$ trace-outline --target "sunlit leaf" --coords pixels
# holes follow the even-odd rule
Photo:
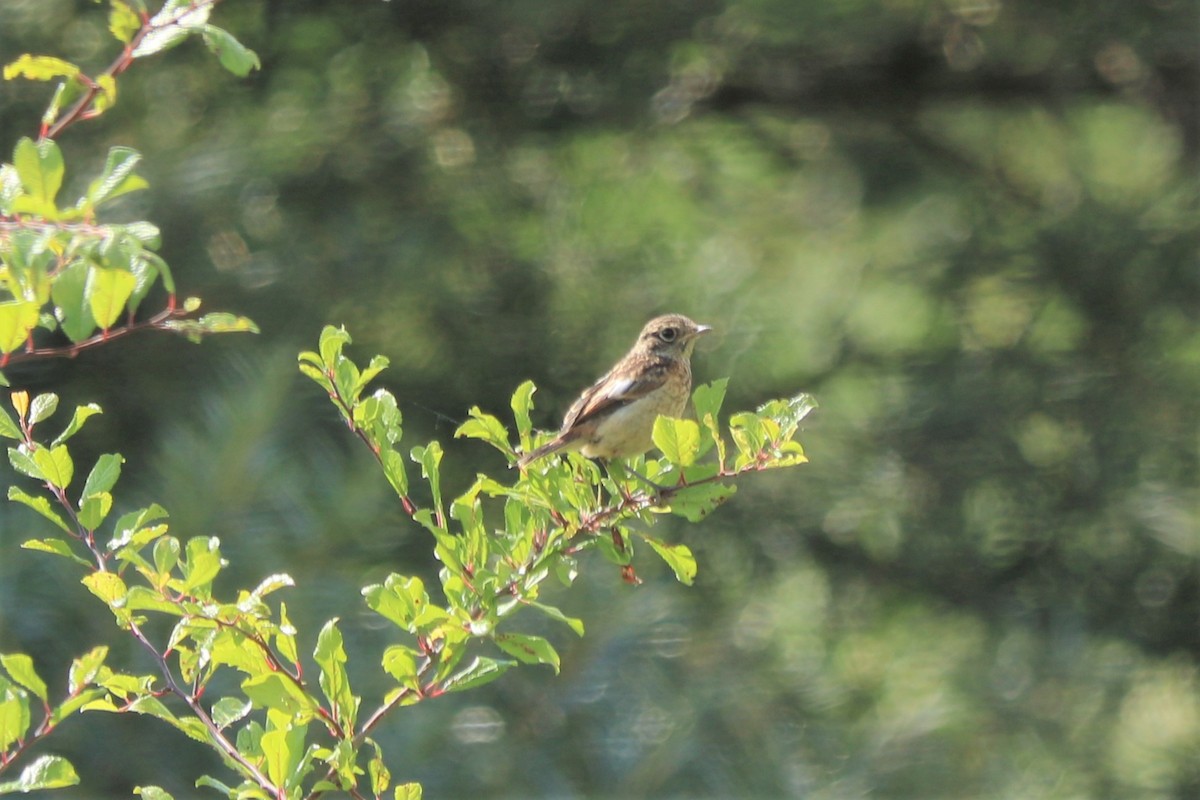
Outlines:
[[[11,80],[18,77],[22,77],[33,80],[46,81],[61,77],[73,77],[80,72],[79,67],[61,59],[47,56],[35,56],[28,54],[23,54],[15,60],[5,65],[3,75],[5,80]]]
[[[700,447],[700,438],[699,427],[694,421],[661,416],[655,420],[652,435],[654,444],[671,463],[686,467],[693,463]]]
[[[673,571],[680,583],[691,586],[697,573],[697,562],[690,549],[682,544],[669,545],[648,536],[643,536],[644,541],[662,558]]]
[[[46,685],[38,675],[33,664],[32,658],[25,654],[16,653],[14,654],[0,654],[0,664],[12,680],[37,696],[43,703],[47,702],[48,694]]]
[[[538,636],[512,633],[496,634],[494,640],[500,649],[524,663],[551,665],[557,675],[560,668],[560,657],[549,641]]]
[[[245,77],[253,70],[262,68],[257,54],[247,48],[228,32],[211,24],[203,27],[203,38],[208,49],[216,55],[219,61],[224,68],[238,77]]]
[[[79,784],[80,780],[72,764],[64,758],[54,755],[42,755],[24,768],[16,780],[0,782],[0,794],[16,792],[28,792],[42,790],[63,788]]]

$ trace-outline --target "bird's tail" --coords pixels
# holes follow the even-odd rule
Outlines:
[[[558,436],[548,442],[520,456],[516,462],[517,467],[523,469],[531,462],[564,448],[569,443],[562,436]]]

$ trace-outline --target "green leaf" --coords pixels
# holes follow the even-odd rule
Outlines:
[[[70,423],[52,442],[50,446],[58,446],[76,434],[91,416],[102,413],[101,407],[94,403],[89,403],[88,405],[76,407]],[[110,484],[106,489],[112,489]]]
[[[76,694],[95,680],[103,665],[108,653],[108,648],[104,646],[97,646],[85,654],[73,660],[69,673],[69,690],[71,694]]]
[[[22,77],[33,80],[46,81],[61,77],[73,77],[79,74],[80,70],[77,66],[61,59],[47,56],[35,56],[28,54],[23,54],[14,61],[4,66],[3,75],[5,80],[11,80],[17,77]]]
[[[70,762],[60,756],[45,755],[40,757],[23,769],[19,778],[12,781],[0,782],[0,794],[16,792],[26,793],[30,791],[63,788],[79,784],[79,778]]]
[[[700,447],[699,427],[695,421],[661,416],[655,420],[652,435],[654,444],[672,464],[687,466],[693,463]]]
[[[26,505],[52,522],[65,532],[74,533],[68,525],[51,505],[47,498],[40,496],[31,496],[15,486],[10,486],[8,492],[8,499]],[[69,547],[66,552],[70,553]]]
[[[121,315],[136,285],[136,278],[131,272],[121,269],[100,267],[93,264],[89,270],[84,294],[96,324],[104,330],[110,329]]]
[[[95,566],[90,562],[74,553],[69,543],[64,540],[56,538],[48,539],[33,539],[27,540],[21,544],[23,549],[50,553],[67,557],[79,564],[89,568]]]
[[[249,714],[253,706],[250,701],[235,697],[227,696],[220,699],[213,705],[211,714],[213,721],[219,729],[223,729],[239,721]]]
[[[335,370],[338,361],[341,357],[344,346],[351,343],[351,337],[344,327],[335,327],[326,325],[323,329],[319,339],[319,348],[320,356],[326,370],[331,371]]]
[[[702,420],[710,413],[714,419],[719,419],[719,414],[725,398],[729,378],[722,378],[697,387],[693,394],[693,402],[697,419]]]
[[[317,646],[314,652],[314,659],[320,669],[319,684],[334,711],[335,718],[344,729],[350,730],[354,728],[358,705],[358,699],[353,696],[345,666],[347,657],[343,644],[343,638],[334,619],[326,623],[319,634]]]
[[[90,268],[87,262],[77,259],[59,273],[51,288],[51,295],[54,305],[54,313],[61,329],[73,343],[78,343],[88,338],[96,330],[96,322],[85,299],[85,289]]]
[[[206,25],[203,29],[203,38],[208,49],[215,54],[223,67],[239,77],[245,77],[253,70],[261,68],[261,64],[257,55],[243,45],[227,31],[212,25]]]
[[[242,682],[241,687],[246,696],[258,707],[281,711],[293,718],[309,718],[316,709],[316,702],[290,679],[276,672],[265,672],[247,678]]]
[[[400,452],[390,449],[383,449],[381,453],[381,461],[385,476],[399,497],[407,497],[408,484],[404,460]]]
[[[174,800],[171,794],[160,787],[156,786],[139,786],[134,788],[133,793],[148,800]]]
[[[110,492],[120,476],[121,466],[124,462],[124,458],[119,453],[102,454],[97,460],[86,480],[82,492],[82,497],[86,497],[96,494]]]
[[[521,384],[513,394],[510,403],[513,412],[518,434],[523,448],[529,444],[529,437],[532,430],[532,425],[530,413],[533,407],[532,398],[536,391],[536,387],[533,382],[527,380]]]
[[[643,536],[644,541],[661,557],[674,572],[679,581],[688,586],[692,585],[697,572],[697,563],[694,556],[688,547],[682,544],[669,545],[647,536]]]
[[[44,480],[52,486],[59,489],[65,489],[71,482],[73,475],[73,463],[66,445],[60,445],[56,447],[40,447],[32,453],[32,459],[37,466]]]
[[[119,576],[110,572],[97,572],[84,576],[82,581],[89,590],[112,608],[123,607],[128,593],[127,586]]]
[[[402,645],[391,645],[386,649],[382,659],[382,665],[385,671],[390,675],[401,685],[413,689],[418,688],[417,667],[418,654],[409,647]]]
[[[7,412],[0,408],[0,436],[20,441],[24,438],[22,431],[15,420]]]
[[[396,787],[394,794],[394,800],[422,800],[423,794],[422,786],[417,783],[407,783]]]
[[[23,137],[18,143],[14,151],[14,165],[17,170],[24,192],[37,203],[44,204],[49,212],[43,215],[54,219],[57,215],[54,202],[61,187],[65,171],[65,167],[61,151],[53,140],[44,139],[36,143],[28,137]]]
[[[539,636],[509,633],[495,635],[494,639],[500,649],[524,663],[533,664],[546,664],[552,666],[556,675],[560,670],[560,657],[549,641]]]
[[[192,592],[198,589],[205,590],[200,593],[207,597],[213,581],[223,566],[219,548],[219,540],[215,537],[194,537],[186,543],[186,561],[182,571],[184,575],[183,591]]]
[[[710,483],[688,487],[680,491],[670,499],[670,512],[684,517],[693,522],[698,522],[710,514],[717,507],[727,501],[737,490],[736,485],[727,485],[719,483]]]
[[[32,426],[48,418],[54,414],[58,406],[59,400],[58,395],[51,393],[43,393],[34,397],[31,403],[28,423]]]
[[[304,754],[304,744],[306,729],[304,725],[289,724],[279,729],[269,730],[262,735],[261,745],[266,761],[266,771],[271,782],[277,786],[284,786],[300,764]]]
[[[212,8],[211,4],[200,5],[188,10],[186,6],[182,8],[178,3],[166,2],[160,11],[151,18],[148,31],[141,39],[137,47],[132,51],[133,58],[140,58],[162,52],[176,46],[207,23]]]
[[[119,146],[110,148],[104,167],[100,175],[90,183],[84,199],[84,208],[93,208],[105,202],[130,192],[146,188],[148,184],[144,179],[132,172],[141,160],[141,154],[132,148]]]
[[[376,797],[381,797],[391,784],[391,775],[383,760],[383,754],[379,745],[372,742],[375,751],[368,763],[368,771],[372,794]]]
[[[124,44],[129,44],[142,25],[140,16],[123,0],[110,0],[111,7],[108,26],[109,30],[117,40]]]
[[[584,626],[582,620],[566,616],[560,609],[533,601],[531,601],[527,604],[540,611],[547,616],[568,625],[577,635],[582,637],[584,634]]]
[[[214,312],[197,319],[183,319],[169,320],[162,323],[162,327],[184,336],[193,343],[199,343],[206,335],[243,332],[260,333],[259,328],[251,319],[223,312]]]
[[[0,680],[0,753],[4,753],[15,743],[23,740],[31,724],[30,710],[26,692],[6,681]]]
[[[31,692],[46,704],[48,699],[47,686],[37,674],[32,659],[27,655],[18,653],[16,654],[0,654],[0,664],[12,680]]]
[[[11,353],[24,345],[33,329],[38,323],[41,306],[37,301],[13,300],[0,302],[0,353]]]
[[[98,492],[86,496],[80,506],[78,517],[79,524],[89,531],[96,531],[107,517],[112,508],[113,500],[112,495],[107,492]]]
[[[446,679],[442,684],[442,691],[447,693],[462,691],[479,687],[495,680],[517,663],[513,661],[476,657],[467,667]]]
[[[484,413],[478,406],[473,406],[468,413],[471,418],[465,422],[455,431],[454,436],[482,439],[504,452],[512,452],[508,439],[508,432],[499,419],[492,415]]]
[[[376,584],[365,587],[362,591],[368,606],[374,611],[392,622],[402,629],[416,633],[420,624],[427,621],[430,608],[429,597],[420,578],[414,577],[407,578],[392,573],[388,577],[383,585]]]
[[[424,447],[418,446],[413,448],[411,452],[411,458],[422,466],[422,475],[429,482],[433,496],[434,506],[440,517],[443,513],[443,507],[440,478],[440,463],[444,454],[440,445],[436,440]]]
[[[40,468],[27,450],[25,445],[23,444],[16,448],[9,448],[8,451],[9,460],[12,467],[21,474],[36,480],[46,480]]]

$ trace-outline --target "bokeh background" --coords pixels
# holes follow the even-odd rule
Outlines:
[[[502,465],[487,447],[450,439],[471,404],[504,416],[512,389],[534,378],[541,425],[552,428],[575,392],[602,372],[653,314],[678,310],[717,327],[695,360],[700,380],[729,376],[728,410],[807,390],[822,403],[802,434],[812,464],[745,481],[734,501],[698,526],[665,520],[666,536],[693,547],[701,568],[693,589],[645,557],[636,589],[599,558],[555,602],[587,622],[586,638],[526,620],[561,646],[564,674],[524,667],[489,687],[396,713],[378,732],[396,778],[424,782],[428,797],[678,797],[1179,799],[1200,797],[1200,196],[1200,12],[1195,1],[890,0],[557,0],[226,0],[215,17],[263,57],[263,71],[239,82],[194,43],[134,66],[111,113],[62,137],[75,187],[84,186],[111,143],[137,147],[152,187],[120,212],[159,223],[181,291],[258,321],[263,334],[189,343],[146,335],[62,361],[7,371],[14,384],[105,407],[77,441],[94,454],[120,449],[127,459],[118,502],[167,506],[177,534],[221,537],[230,591],[283,571],[300,583],[285,598],[311,649],[320,623],[340,616],[367,708],[385,691],[376,663],[392,632],[364,611],[357,588],[393,572],[434,575],[430,541],[402,514],[367,452],[352,442],[318,389],[295,372],[295,352],[313,347],[323,323],[346,324],[360,358],[383,352],[393,361],[382,382],[399,396],[410,444],[442,440],[451,488]],[[69,658],[100,642],[113,645],[111,661],[150,671],[66,564],[18,548],[42,523],[19,507],[0,509],[0,650],[26,650],[60,687]],[[132,785],[157,783],[187,798],[198,773],[220,770],[209,753],[152,720],[96,715],[71,721],[46,746],[73,759],[85,781],[77,797],[127,797]],[[57,54],[97,71],[114,56],[103,7],[81,0],[0,0],[0,61],[28,52]],[[0,85],[0,144],[35,132],[46,86]]]

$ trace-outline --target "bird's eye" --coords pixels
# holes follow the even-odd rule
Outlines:
[[[678,335],[678,329],[674,327],[666,327],[660,331],[658,335],[661,340],[668,343],[674,341]]]

